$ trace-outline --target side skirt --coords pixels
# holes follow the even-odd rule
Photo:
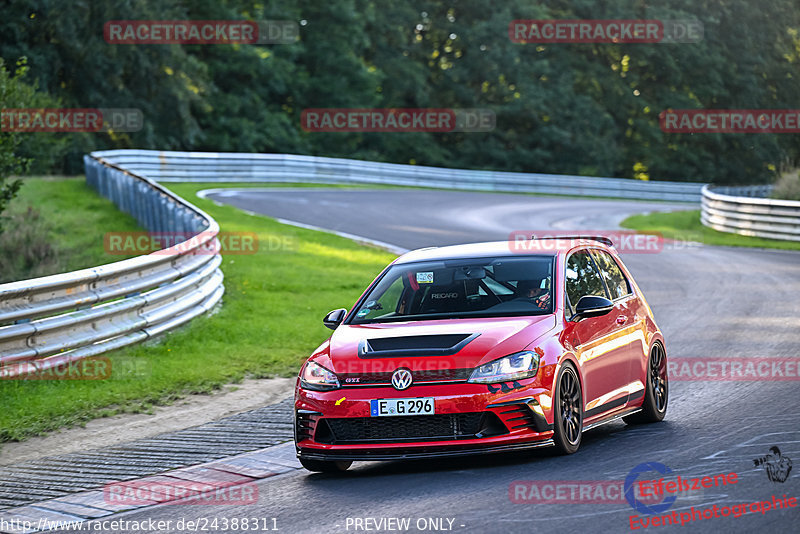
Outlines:
[[[627,416],[641,411],[643,409],[640,407],[635,407],[607,417],[600,420],[592,423],[586,426],[584,426],[583,431],[584,432],[600,426],[617,420]]]

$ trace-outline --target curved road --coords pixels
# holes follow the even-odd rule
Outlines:
[[[510,502],[517,481],[622,481],[632,469],[643,462],[660,462],[682,477],[698,477],[737,472],[737,484],[699,490],[679,497],[669,512],[709,507],[800,496],[800,465],[793,469],[785,482],[770,482],[763,467],[755,467],[753,461],[777,445],[784,455],[800,463],[800,392],[797,381],[763,380],[755,381],[672,381],[668,416],[662,424],[633,427],[618,422],[587,432],[579,453],[565,458],[543,450],[521,454],[428,461],[357,463],[344,475],[307,474],[304,470],[261,481],[259,504],[247,507],[164,506],[123,514],[129,520],[228,517],[275,517],[282,532],[336,532],[397,531],[396,524],[356,523],[357,519],[411,518],[409,530],[472,532],[629,532],[633,509],[626,503],[531,504]],[[665,336],[669,358],[741,357],[745,361],[760,357],[798,358],[800,346],[800,253],[678,244],[652,254],[624,254],[624,258],[646,295]],[[582,228],[608,231],[627,215],[644,211],[680,209],[676,204],[420,190],[275,189],[218,190],[207,194],[212,199],[258,213],[362,236],[406,248],[506,239],[511,231]],[[701,519],[683,526],[651,526],[647,531],[717,532],[795,532],[800,507],[734,517]],[[659,478],[651,471],[645,478]],[[440,524],[428,519],[445,518]]]

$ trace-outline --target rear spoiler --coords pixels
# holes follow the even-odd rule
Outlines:
[[[590,240],[599,242],[611,247],[615,246],[610,238],[604,236],[590,235],[546,235],[538,238],[536,235],[531,235],[530,239],[533,240],[567,239],[580,240]]]

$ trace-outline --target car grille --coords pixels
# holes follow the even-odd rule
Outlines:
[[[439,382],[446,381],[466,381],[472,373],[473,369],[470,368],[466,369],[450,369],[424,370],[412,371],[413,383]],[[339,380],[342,387],[348,387],[364,385],[391,384],[391,380],[392,372],[382,372],[378,373],[343,373],[338,375]],[[353,382],[354,378],[359,381]]]
[[[502,433],[505,429],[492,413],[475,412],[457,414],[352,418],[322,418],[317,426],[316,441],[334,444],[359,443],[370,443],[390,441],[433,441],[467,439],[486,436],[486,428],[492,428],[494,433]],[[327,429],[322,429],[323,424],[327,424]]]

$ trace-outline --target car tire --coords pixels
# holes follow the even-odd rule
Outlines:
[[[333,461],[315,460],[300,458],[299,460],[302,466],[306,469],[313,472],[330,473],[340,473],[345,471],[352,465],[352,461]]]
[[[623,418],[627,424],[638,424],[658,422],[663,420],[667,411],[668,399],[668,381],[666,356],[663,346],[659,343],[655,343],[648,358],[647,375],[645,393],[641,411]]]
[[[562,454],[574,454],[578,449],[581,442],[583,419],[582,391],[576,370],[569,361],[562,365],[555,383],[554,408],[554,442],[558,451]]]

